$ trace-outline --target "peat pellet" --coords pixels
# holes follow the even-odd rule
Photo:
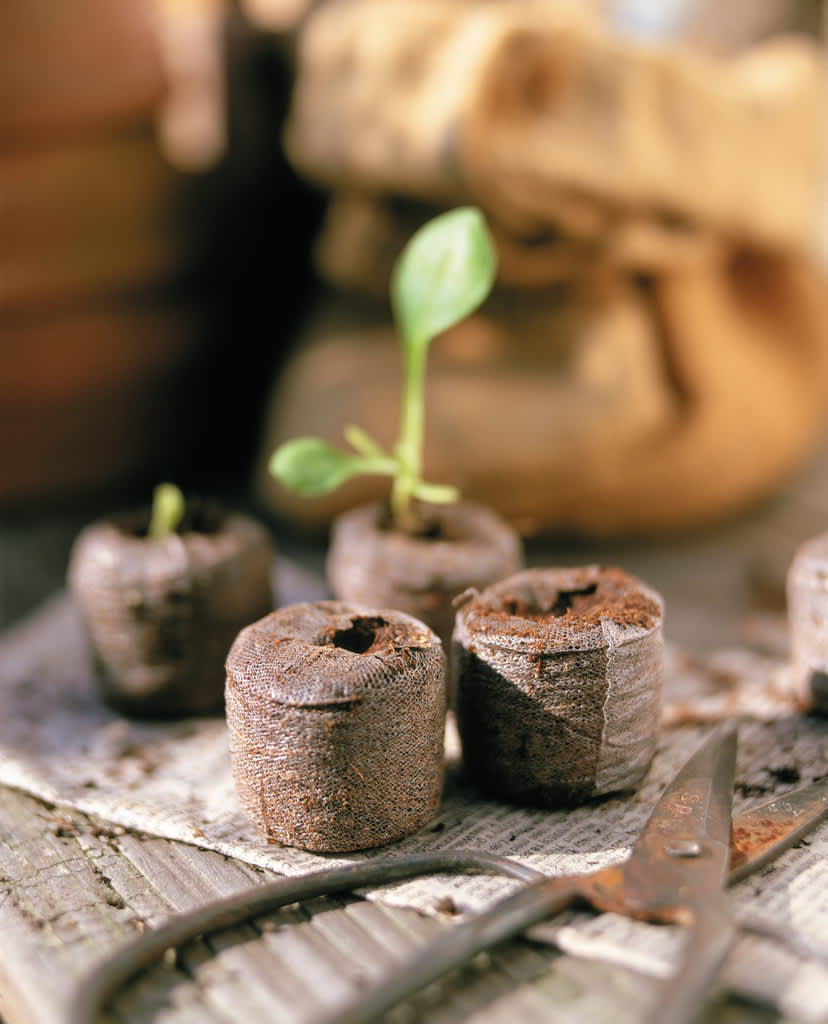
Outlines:
[[[659,594],[620,569],[592,565],[574,568],[530,569],[514,575],[484,590],[457,611],[453,645],[457,686],[457,716],[464,763],[472,779],[486,793],[508,801],[544,807],[569,806],[600,795],[636,787],[646,772],[656,747],[664,672],[662,623],[663,602]]]
[[[449,653],[456,609],[455,598],[470,587],[480,589],[524,568],[522,543],[517,530],[489,508],[468,501],[430,507],[421,534],[412,535],[391,527],[387,507],[381,503],[358,506],[340,515],[333,524],[326,572],[335,598],[378,607],[398,608],[426,623],[440,636]]]
[[[408,614],[336,601],[287,605],[241,630],[227,657],[226,704],[233,777],[243,810],[260,833],[283,844],[318,852],[344,852],[383,845],[413,833],[426,824],[437,809],[442,795],[446,657],[436,633]]]
[[[803,710],[811,710],[824,714],[828,713],[828,532],[805,541],[796,551],[787,574],[787,599],[792,673],[797,696]]]
[[[269,612],[275,606],[272,583],[273,547],[268,530],[253,518],[212,504],[189,502],[185,519],[178,531],[160,540],[147,539],[148,509],[89,524],[73,544],[68,571],[69,588],[87,630],[101,698],[115,709],[134,717],[165,718],[221,712],[223,708],[226,656],[240,629]]]

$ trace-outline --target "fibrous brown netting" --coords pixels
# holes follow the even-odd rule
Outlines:
[[[545,806],[570,804],[637,784],[645,773],[655,749],[663,675],[662,601],[658,594],[621,570],[594,566],[571,569],[538,569],[521,572],[481,592],[457,612],[453,649],[457,694],[457,714],[465,764],[481,788],[506,799]]]
[[[93,523],[82,531],[73,545],[68,575],[70,590],[88,631],[101,693],[106,702],[126,713],[153,717],[214,713],[223,707],[225,657],[239,630],[271,610],[274,603],[271,575],[274,553],[268,530],[254,519],[238,513],[213,511],[188,520],[187,529],[153,541],[146,539],[147,516],[131,516]]]
[[[320,852],[348,851],[381,845],[408,835],[424,825],[436,810],[442,793],[445,702],[445,657],[438,637],[421,622],[403,613],[332,601],[285,606],[241,631],[227,658],[226,703],[234,781],[244,810],[258,829],[272,840]]]

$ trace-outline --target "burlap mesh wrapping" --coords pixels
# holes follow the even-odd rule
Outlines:
[[[570,24],[548,24],[540,17],[505,30],[482,73],[482,87],[464,121],[458,149],[472,195],[520,234],[535,233],[553,220],[561,199],[547,205],[550,179],[559,191],[598,196],[609,205],[648,207],[668,221],[678,213],[763,245],[797,245],[813,236],[812,214],[818,193],[820,92],[822,75],[818,47],[795,40],[776,40],[735,59],[714,61],[692,51],[637,47],[601,28],[591,32]]]
[[[617,569],[590,566],[573,569],[529,569],[487,588],[458,611],[453,646],[457,684],[457,715],[465,766],[483,790],[504,799],[545,806],[577,803],[588,798],[635,786],[643,778],[656,747],[664,669],[662,627],[663,603],[659,595],[634,578]]]
[[[531,297],[533,290],[608,274],[648,274],[667,271],[672,273],[719,258],[724,243],[721,237],[700,223],[687,220],[670,222],[650,211],[631,208],[610,213],[583,196],[578,201],[563,200],[553,229],[528,239],[510,232],[489,216],[489,227],[497,254],[499,284]],[[315,264],[324,278],[343,290],[383,298],[388,294],[393,264],[412,234],[439,210],[426,204],[341,190],[332,195],[315,247]]]
[[[392,11],[376,0],[346,0],[314,9],[300,35],[295,90],[285,141],[297,169],[330,190],[329,211],[316,243],[317,270],[336,291],[315,308],[270,396],[256,484],[263,500],[279,514],[306,524],[326,525],[345,508],[384,496],[383,482],[363,477],[326,496],[301,500],[276,484],[265,468],[271,451],[290,437],[313,433],[340,445],[343,424],[357,422],[387,446],[393,445],[399,420],[400,358],[386,298],[392,267],[405,241],[431,214],[457,202],[476,202],[486,215],[499,255],[498,287],[477,315],[438,338],[430,349],[425,462],[428,478],[458,485],[466,499],[493,507],[525,531],[562,530],[598,535],[694,528],[715,521],[782,487],[821,442],[828,405],[828,305],[823,275],[814,257],[822,168],[819,130],[824,88],[819,48],[811,39],[779,37],[735,54],[705,54],[679,44],[645,46],[621,38],[587,4],[396,0]]]
[[[803,543],[796,552],[787,574],[787,600],[792,670],[795,683],[803,708],[812,708],[828,714],[828,534],[821,534]]]
[[[146,540],[147,514],[91,524],[79,534],[71,554],[67,581],[88,630],[102,694],[107,702],[127,712],[161,716],[214,712],[223,708],[224,660],[239,630],[274,607],[271,573],[274,550],[267,529],[248,516],[214,510],[199,530],[187,529],[157,541]]]
[[[331,601],[285,606],[240,632],[227,659],[226,703],[233,776],[242,806],[256,828],[273,840],[317,852],[347,851],[382,845],[410,834],[426,824],[438,806],[442,792],[445,701],[445,656],[438,637],[420,621],[402,613]]]
[[[641,207],[665,223],[690,217],[752,242],[796,247],[813,237],[813,209],[819,193],[821,147],[816,125],[821,111],[822,67],[818,45],[805,39],[775,39],[736,56],[714,58],[685,47],[646,47],[620,38],[585,3],[470,3],[466,0],[395,0],[391,17],[385,0],[343,0],[317,8],[300,36],[296,89],[286,134],[287,150],[298,169],[326,186],[416,197],[446,203],[468,198],[482,205],[495,220],[523,236],[556,227],[562,211],[594,206],[607,218],[620,208]]]
[[[482,588],[516,572],[523,566],[522,547],[517,533],[489,509],[465,502],[431,509],[437,536],[413,536],[386,527],[387,511],[384,503],[362,506],[344,513],[333,524],[327,561],[327,577],[335,597],[356,603],[399,609],[425,622],[441,639],[448,651],[455,615],[454,598],[469,587]]]

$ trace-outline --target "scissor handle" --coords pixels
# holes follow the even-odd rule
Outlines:
[[[504,875],[530,884],[545,877],[535,869],[508,858],[465,850],[447,850],[429,853],[380,857],[343,867],[320,871],[296,879],[286,878],[248,890],[174,917],[164,925],[143,933],[93,970],[84,980],[69,1005],[64,1020],[65,1024],[93,1024],[107,999],[140,970],[149,966],[168,949],[177,947],[203,934],[235,926],[287,905],[327,895],[336,895],[364,888],[391,884],[425,874],[448,873],[487,873]]]
[[[365,1024],[378,1018],[398,1003],[455,969],[465,964],[477,954],[523,932],[527,929],[580,900],[585,890],[568,878],[552,877],[533,882],[502,900],[493,907],[445,931],[423,951],[373,989],[340,1011],[317,1018],[313,1024]]]
[[[475,955],[523,932],[551,916],[580,903],[603,911],[630,912],[624,901],[624,869],[608,867],[584,876],[547,877],[527,885],[480,914],[450,928],[407,964],[391,974],[378,986],[341,1010],[315,1019],[314,1024],[366,1024],[379,1018],[397,1004],[472,959]],[[654,1024],[690,1024],[698,1015],[706,993],[733,940],[735,929],[723,898],[711,897],[675,906],[675,921],[687,927],[688,932],[680,966],[665,985],[649,1020]],[[642,917],[665,921],[672,919],[670,912],[643,913]]]

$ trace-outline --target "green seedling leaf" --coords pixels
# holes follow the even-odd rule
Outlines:
[[[301,495],[308,496],[323,494],[333,490],[355,475],[386,472],[388,460],[375,460],[341,451],[321,439],[310,437],[304,437],[285,442],[272,455],[269,462],[269,470],[286,486]]]
[[[405,344],[425,347],[437,335],[473,312],[489,294],[496,275],[496,256],[483,215],[477,208],[465,206],[451,210],[432,219],[411,238],[395,266],[391,284],[391,300],[398,329]]]
[[[155,540],[162,539],[175,531],[183,518],[186,508],[186,504],[183,494],[176,485],[169,483],[160,483],[154,490],[151,517],[148,529],[148,538]]]

